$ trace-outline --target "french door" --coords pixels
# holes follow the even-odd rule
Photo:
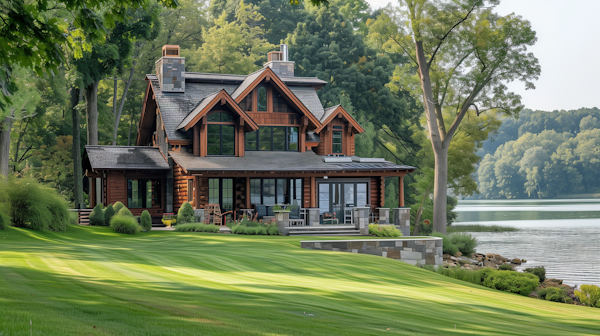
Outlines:
[[[224,212],[233,210],[234,205],[233,188],[233,178],[209,178],[209,204],[220,204],[222,211]]]
[[[318,202],[321,216],[326,213],[332,216],[335,212],[335,216],[340,222],[344,219],[343,208],[352,207],[365,207],[368,203],[368,182],[318,182]]]

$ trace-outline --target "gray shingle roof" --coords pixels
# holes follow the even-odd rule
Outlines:
[[[339,104],[325,109],[324,112],[323,116],[320,118],[320,122],[324,122],[340,105]]]
[[[234,100],[238,98],[238,96],[242,94],[242,92],[252,84],[266,69],[267,68],[263,68],[250,74],[245,79],[231,95],[231,96]]]
[[[176,93],[162,92],[156,75],[146,75],[151,82],[154,89],[154,94],[163,119],[164,124],[169,140],[187,140],[185,133],[181,131],[178,131],[178,127],[181,122],[200,101],[216,91],[223,89],[230,94],[237,88],[237,85],[229,84],[207,83],[190,83],[186,82],[186,89],[185,93]]]
[[[293,86],[287,86],[294,94],[304,105],[319,121],[324,113],[324,110],[320,100],[315,89],[311,87]]]
[[[201,100],[197,105],[183,120],[178,126],[177,129],[180,129],[184,127],[191,121],[221,92],[221,90],[219,90],[209,95]]]
[[[91,166],[93,170],[111,169],[126,170],[166,170],[170,169],[169,165],[157,148],[144,146],[92,146],[88,145],[84,147]]]
[[[177,163],[189,171],[340,171],[345,170],[372,171],[414,170],[415,167],[395,164],[387,161],[378,162],[324,163],[323,156],[318,155],[311,151],[303,153],[299,152],[265,151],[246,151],[244,157],[234,157],[218,156],[198,157],[190,153],[169,151],[169,153]]]
[[[240,85],[248,76],[247,75],[227,74],[204,73],[186,72],[185,76],[186,80],[186,83],[193,82],[202,82],[206,83],[209,82]],[[317,85],[326,85],[327,82],[315,77],[300,77],[296,76],[294,77],[280,77],[280,80],[289,85],[302,85],[311,87]]]

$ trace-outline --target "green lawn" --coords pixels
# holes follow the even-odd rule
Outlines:
[[[257,335],[460,334],[564,335],[600,333],[600,309],[548,302],[496,291],[445,277],[398,261],[375,256],[299,249],[299,237],[285,237],[165,232],[142,233],[132,236],[114,233],[104,227],[70,227],[67,233],[36,232],[15,228],[0,232],[0,335],[30,335],[30,319],[34,335],[208,335],[212,334]]]

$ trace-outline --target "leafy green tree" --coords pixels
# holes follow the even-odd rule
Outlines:
[[[246,5],[242,0],[236,15],[236,20],[231,22],[227,21],[225,12],[214,21],[214,26],[204,31],[204,45],[186,52],[189,60],[188,64],[192,71],[234,74],[248,74],[260,68],[261,63],[266,60],[266,53],[275,47],[263,38],[264,32],[262,25],[263,16],[257,12],[256,7],[252,5]]]
[[[526,49],[535,43],[536,37],[529,22],[514,14],[503,16],[493,13],[493,7],[500,1],[468,0],[446,2],[422,0],[405,0],[400,3],[402,10],[398,9],[383,16],[373,28],[375,40],[384,41],[384,47],[397,52],[405,52],[414,63],[401,66],[397,74],[399,85],[422,97],[431,145],[435,156],[434,211],[433,221],[436,231],[446,232],[447,217],[448,155],[450,144],[464,118],[470,110],[474,109],[478,115],[489,110],[497,110],[509,115],[518,114],[523,107],[519,96],[509,91],[506,83],[517,79],[525,83],[526,88],[534,88],[532,81],[539,76],[540,67],[536,58]],[[447,124],[442,113],[446,108],[454,110],[454,118]]]
[[[128,11],[127,21],[117,23],[107,36],[106,42],[102,44],[95,44],[90,51],[83,51],[83,57],[79,58],[74,55],[72,61],[78,71],[80,86],[84,91],[86,105],[87,127],[87,144],[92,145],[98,145],[98,88],[100,80],[111,74],[116,70],[121,72],[131,53],[134,40],[138,39],[142,40],[150,38],[157,31],[152,27],[158,24],[158,8],[154,6],[146,10]]]

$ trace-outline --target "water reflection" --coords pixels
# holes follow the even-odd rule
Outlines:
[[[600,200],[593,200],[505,200],[483,201],[460,201],[457,208],[459,222],[452,225],[471,224],[514,226],[522,230],[514,232],[472,233],[478,240],[478,252],[487,253],[497,253],[509,258],[523,258],[529,261],[520,268],[542,266],[546,267],[548,277],[563,279],[568,285],[591,284],[600,285]]]

